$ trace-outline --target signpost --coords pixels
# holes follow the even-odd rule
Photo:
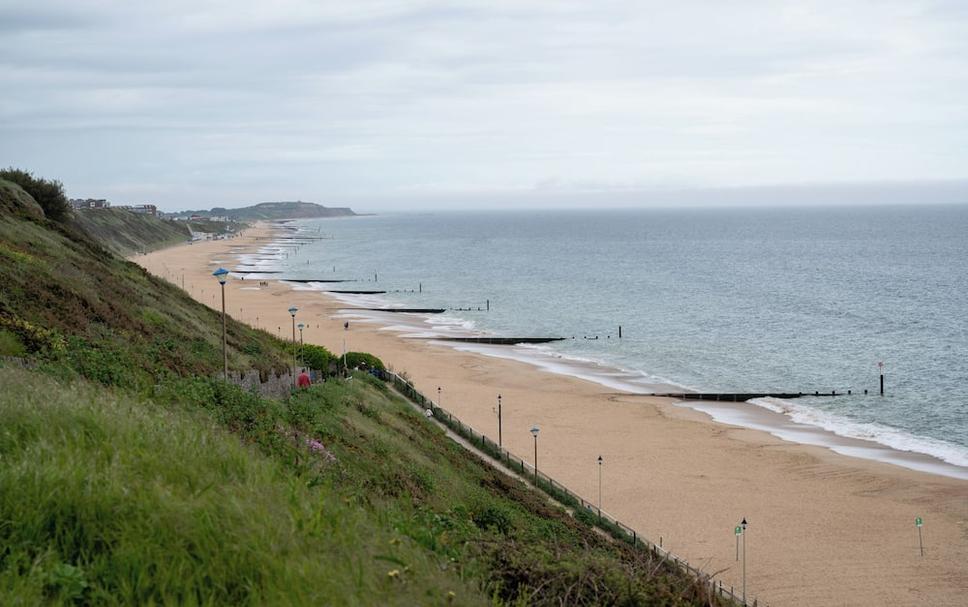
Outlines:
[[[924,555],[922,533],[923,520],[919,515],[915,520],[915,524],[918,530],[919,542],[920,556],[923,557]]]
[[[736,561],[739,562],[739,548],[740,536],[742,533],[742,526],[736,526],[734,530],[735,537],[736,541]]]

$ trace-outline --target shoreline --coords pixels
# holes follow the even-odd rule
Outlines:
[[[911,449],[902,449],[876,439],[853,436],[842,427],[833,428],[817,423],[799,421],[787,410],[781,412],[776,409],[803,410],[797,403],[765,398],[757,401],[718,402],[683,399],[669,399],[673,403],[704,413],[715,423],[766,432],[777,438],[796,444],[824,447],[842,455],[904,467],[913,470],[968,481],[968,467],[948,461],[935,454]],[[358,311],[348,308],[337,313],[337,317],[373,324],[378,330],[396,333],[402,339],[426,339],[439,346],[459,351],[520,362],[549,373],[561,375],[598,384],[604,388],[630,394],[646,396],[667,392],[691,392],[699,390],[673,382],[647,381],[644,374],[609,365],[601,361],[582,359],[526,346],[499,346],[450,342],[433,337],[479,335],[481,331],[457,330],[452,333],[446,325],[429,317],[409,322],[397,316],[370,310]],[[380,301],[365,302],[353,296],[336,295],[301,285],[296,290],[313,291],[351,306],[376,304]],[[923,444],[931,440],[896,430],[899,440],[913,440]],[[818,412],[813,415],[831,418],[830,414]],[[842,424],[852,424],[851,420],[841,419]]]
[[[968,558],[968,483],[838,454],[827,448],[788,442],[765,432],[716,422],[709,415],[668,399],[615,392],[584,379],[554,374],[531,365],[401,336],[369,322],[353,322],[350,331],[342,330],[341,302],[324,292],[292,288],[270,277],[264,289],[235,279],[228,286],[231,316],[272,331],[289,325],[288,304],[300,305],[299,320],[307,323],[306,339],[340,353],[344,339],[349,350],[371,351],[399,371],[406,371],[420,390],[432,396],[440,385],[442,404],[465,422],[493,437],[497,428],[492,410],[497,393],[503,394],[505,445],[528,462],[532,459],[531,423],[540,424],[541,469],[585,496],[597,495],[597,455],[605,456],[605,509],[653,540],[664,537],[666,546],[708,571],[720,571],[725,584],[738,585],[741,579],[733,557],[732,527],[742,516],[749,518],[758,553],[749,564],[748,589],[769,604],[959,604],[968,575],[959,564]],[[251,234],[235,239],[175,247],[132,259],[175,283],[172,272],[184,271],[187,292],[211,306],[216,282],[209,276],[214,262],[268,245]],[[911,548],[914,516],[925,516],[927,535],[935,540],[921,560]],[[245,232],[265,236],[267,228],[259,225]]]

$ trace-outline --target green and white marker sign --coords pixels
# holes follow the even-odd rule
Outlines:
[[[923,525],[923,521],[921,517],[916,517],[915,522],[916,527],[922,527]]]
[[[735,535],[739,536],[740,535],[742,534],[742,529],[740,526],[736,526],[734,530]]]

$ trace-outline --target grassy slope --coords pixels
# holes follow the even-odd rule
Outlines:
[[[103,604],[343,604],[445,604],[451,591],[466,604],[485,604],[481,595],[451,572],[441,570],[432,555],[385,524],[376,514],[360,508],[329,483],[304,483],[283,465],[240,444],[237,438],[218,428],[209,416],[152,405],[86,385],[65,385],[35,373],[0,368],[0,417],[5,421],[0,429],[0,517],[6,523],[0,526],[0,603],[30,605],[73,601]],[[391,569],[407,570],[399,579],[386,575]]]
[[[126,210],[109,208],[75,211],[75,221],[80,227],[104,246],[122,255],[127,255],[137,252],[162,248],[184,242],[192,237],[184,222],[173,222],[147,215],[136,214]]]
[[[219,314],[197,303],[179,289],[107,251],[73,226],[64,226],[24,218],[12,213],[0,213],[0,331],[16,334],[28,349],[56,358],[73,358],[75,367],[108,383],[132,387],[152,385],[159,376],[170,372],[208,374],[221,369],[221,323]],[[239,368],[286,369],[287,365],[282,342],[271,336],[230,319],[228,324],[229,366]]]
[[[44,373],[1,370],[0,384],[0,604],[83,601],[96,603],[343,604],[703,604],[695,585],[627,547],[612,542],[553,507],[543,498],[472,460],[384,385],[366,376],[320,385],[285,402],[268,401],[206,377],[219,367],[217,315],[171,286],[100,248],[82,234],[13,212],[0,215],[0,331],[23,343]],[[230,322],[231,361],[240,366],[285,366],[282,344],[266,334]],[[323,442],[336,461],[306,447],[309,439]]]
[[[11,524],[0,526],[0,604],[32,604],[44,600],[134,604],[151,602],[232,604],[439,605],[449,604],[702,605],[689,578],[668,574],[648,556],[602,537],[549,503],[547,499],[470,458],[410,406],[365,375],[317,386],[276,409],[273,424],[254,422],[265,405],[254,399],[206,408],[210,395],[160,390],[151,403],[91,385],[63,382],[22,370],[0,369],[0,458],[0,517]],[[306,441],[323,443],[330,456],[312,451]],[[247,448],[224,429],[243,434]]]

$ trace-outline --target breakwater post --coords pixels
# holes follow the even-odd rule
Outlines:
[[[486,301],[486,311],[489,311],[490,307],[489,300],[488,298]]]
[[[620,324],[618,327],[618,338],[621,339],[622,337],[622,327]]]
[[[418,283],[418,292],[421,293],[422,293],[422,282]]]
[[[884,397],[884,370],[883,372],[884,362],[878,362],[879,371],[880,387],[880,395]]]

